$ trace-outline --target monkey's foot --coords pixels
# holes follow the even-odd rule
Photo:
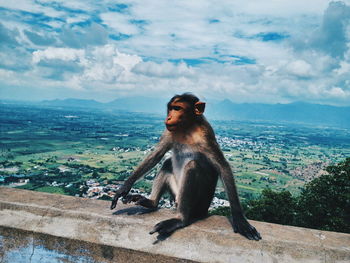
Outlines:
[[[158,232],[159,234],[158,239],[162,239],[159,237],[163,236],[167,237],[168,236],[176,230],[185,226],[185,225],[182,221],[182,220],[175,218],[171,219],[170,219],[163,221],[162,221],[155,225],[153,229],[150,233],[151,234]]]
[[[233,228],[235,233],[239,233],[244,236],[250,240],[258,240],[262,239],[260,233],[256,230],[254,226],[250,225],[248,221],[243,217],[244,218],[237,219],[233,219],[233,224],[232,222]]]
[[[155,206],[153,201],[139,194],[130,194],[126,196],[122,199],[122,201],[124,204],[133,202],[137,205],[140,205],[147,208],[153,208],[157,207]]]

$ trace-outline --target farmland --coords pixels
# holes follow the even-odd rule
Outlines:
[[[132,171],[157,142],[164,128],[162,116],[131,112],[73,109],[68,109],[57,107],[47,107],[32,105],[2,104],[0,114],[0,184],[8,186],[55,193],[108,199],[119,185]],[[245,200],[256,198],[265,187],[277,190],[288,190],[295,194],[300,192],[305,182],[324,173],[323,168],[329,164],[339,162],[350,156],[350,130],[331,127],[319,127],[296,124],[232,121],[218,121],[210,120],[226,158],[232,166],[241,198]],[[148,193],[151,188],[151,180],[155,176],[158,166],[137,183],[134,190]],[[225,199],[222,185],[219,181],[216,193],[217,198]]]

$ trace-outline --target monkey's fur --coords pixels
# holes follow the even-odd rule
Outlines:
[[[111,209],[115,208],[119,198],[123,197],[123,203],[134,202],[139,205],[150,208],[156,208],[163,193],[167,190],[172,194],[177,205],[177,217],[157,223],[151,233],[159,232],[158,238],[169,235],[177,229],[182,228],[197,220],[207,216],[209,207],[214,195],[218,177],[223,181],[229,200],[232,214],[233,230],[252,240],[260,240],[261,236],[255,228],[251,226],[244,216],[239,200],[232,171],[217,143],[213,129],[203,115],[205,104],[192,94],[175,95],[167,105],[167,116],[165,123],[167,128],[164,132],[154,151],[149,154],[133,173],[117,191],[111,205]],[[164,161],[162,167],[154,180],[150,199],[137,194],[129,194],[132,185],[142,176],[155,166],[170,149],[172,153],[172,157]]]

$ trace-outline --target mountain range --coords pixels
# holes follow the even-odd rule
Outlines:
[[[273,104],[247,103],[237,104],[227,99],[219,102],[211,102],[207,103],[206,111],[206,115],[209,119],[226,120],[255,121],[265,121],[309,124],[313,125],[332,126],[346,128],[350,128],[350,107],[340,107],[327,105],[313,104],[298,102],[287,104]],[[93,100],[71,99],[57,100],[48,100],[39,102],[40,105],[49,106],[71,108],[98,109],[105,110],[113,110],[133,112],[141,112],[159,114],[164,115],[166,111],[166,106],[167,100],[159,98],[137,97],[130,97],[126,98],[120,98],[107,103],[103,103]]]

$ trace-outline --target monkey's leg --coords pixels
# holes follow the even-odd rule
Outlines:
[[[215,192],[216,185],[217,181],[217,176],[213,167],[204,159],[198,158],[198,159],[190,161],[184,168],[183,176],[182,176],[179,189],[178,207],[178,211],[179,215],[182,219],[183,223],[186,225],[193,223],[193,221],[200,219],[208,215],[208,209],[210,205]]]
[[[176,185],[174,182],[174,177],[172,173],[172,168],[171,159],[167,159],[164,163],[161,169],[155,178],[152,187],[152,191],[149,199],[139,194],[131,194],[125,197],[122,202],[126,203],[135,202],[135,204],[143,206],[149,208],[156,208],[162,195],[167,188],[170,188],[172,192],[176,191]]]
[[[150,233],[152,234],[158,232],[160,236],[169,235],[176,230],[191,224],[194,220],[199,218],[206,214],[211,201],[212,195],[215,190],[216,182],[210,180],[210,174],[208,174],[208,170],[202,168],[203,166],[198,164],[198,162],[193,160],[186,164],[184,168],[182,177],[180,183],[177,199],[178,205],[178,213],[177,217],[158,223]]]

